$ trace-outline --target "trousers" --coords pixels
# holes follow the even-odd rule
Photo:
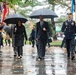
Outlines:
[[[39,39],[38,41],[37,48],[38,57],[45,57],[46,48],[47,40],[43,40]]]
[[[66,44],[67,52],[67,56],[70,57],[70,56],[73,57],[75,52],[75,44],[74,39],[66,39]]]

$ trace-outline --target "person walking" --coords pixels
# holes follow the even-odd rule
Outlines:
[[[18,20],[18,21],[15,27],[14,28],[14,32],[13,32],[15,35],[15,47],[17,47],[18,58],[22,58],[23,54],[23,50],[24,42],[24,36],[27,41],[27,37],[25,28],[22,24],[21,20]]]
[[[75,56],[74,54],[75,52],[75,44],[74,46],[75,42],[74,44],[75,32],[75,23],[72,19],[72,13],[68,13],[67,16],[68,14],[68,19],[67,20],[63,22],[62,29],[61,29],[63,33],[64,31],[66,45],[67,53],[67,57],[69,60],[71,56],[71,60],[74,60]],[[71,54],[70,55],[70,53],[71,53]]]
[[[5,41],[6,47],[8,43],[9,45],[9,47],[11,42],[10,38],[11,38],[9,33],[6,32],[6,37]]]
[[[36,43],[37,47],[38,57],[37,58],[41,60],[44,59],[45,55],[46,48],[47,42],[48,37],[47,32],[49,32],[49,29],[48,22],[46,22],[44,21],[42,16],[39,16],[40,21],[36,23],[36,39],[37,45]]]
[[[35,43],[35,29],[34,26],[30,35],[32,44],[32,47],[34,47]]]

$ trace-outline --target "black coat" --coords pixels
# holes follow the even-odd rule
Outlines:
[[[31,36],[31,40],[34,40],[35,38],[35,29],[32,29],[31,35],[29,36]]]
[[[44,40],[47,40],[48,38],[47,32],[49,32],[49,29],[48,22],[43,21],[45,22],[43,24],[41,28],[40,23],[41,22],[36,23],[36,38]],[[46,31],[43,31],[43,28],[46,28]]]
[[[70,22],[67,20],[64,22],[63,23],[61,31],[62,30],[63,33],[64,31],[65,39],[70,39],[74,38],[75,34],[75,30],[76,26],[75,27],[75,23],[72,19]]]
[[[14,31],[14,27],[17,25],[13,24],[11,27],[11,31],[12,41],[12,47],[15,47],[15,34],[13,33]]]
[[[27,41],[27,37],[25,28],[22,24],[21,26],[15,26],[14,28],[14,32],[13,32],[15,35],[15,46],[23,46],[24,44],[24,36]],[[15,27],[17,30],[15,32]]]

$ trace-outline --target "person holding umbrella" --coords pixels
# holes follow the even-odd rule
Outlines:
[[[4,22],[8,24],[12,24],[13,26],[11,26],[12,31],[11,32],[12,35],[11,36],[12,37],[12,46],[14,51],[14,57],[16,57],[17,55],[16,55],[17,54],[17,51],[18,51],[18,56],[20,56],[20,51],[23,53],[22,51],[24,50],[21,51],[21,50],[18,50],[18,48],[21,48],[22,49],[22,47],[24,44],[23,44],[23,41],[24,41],[24,34],[27,40],[27,35],[26,35],[25,27],[22,25],[22,23],[26,23],[26,21],[28,21],[23,15],[17,13],[10,14],[5,18]],[[20,23],[17,22],[20,20]],[[19,36],[21,36],[20,38]],[[19,44],[17,45],[17,43]],[[16,45],[18,46],[16,47]],[[22,33],[22,36],[21,33]],[[15,28],[15,27],[17,27]],[[23,33],[25,33],[23,34]],[[21,40],[19,41],[19,40]],[[17,30],[16,30],[17,29]],[[16,32],[17,31],[17,32]],[[23,38],[22,37],[23,37]],[[18,41],[17,40],[18,40]],[[16,42],[17,41],[17,42]],[[19,43],[18,43],[19,42]]]
[[[36,23],[36,39],[37,45],[38,59],[42,60],[43,59],[44,59],[45,55],[45,51],[47,50],[45,50],[47,42],[48,36],[47,32],[48,33],[49,32],[49,28],[48,23],[43,20],[43,16],[41,14],[39,17],[40,21]]]
[[[22,48],[24,45],[24,36],[27,41],[27,37],[25,28],[22,24],[21,20],[18,20],[18,21],[15,27],[14,26],[14,31],[13,32],[15,35],[15,45],[17,48],[18,58],[22,58],[23,54],[23,48]]]

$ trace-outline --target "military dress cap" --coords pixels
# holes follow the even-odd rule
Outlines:
[[[72,13],[67,13],[67,15],[72,15]]]

